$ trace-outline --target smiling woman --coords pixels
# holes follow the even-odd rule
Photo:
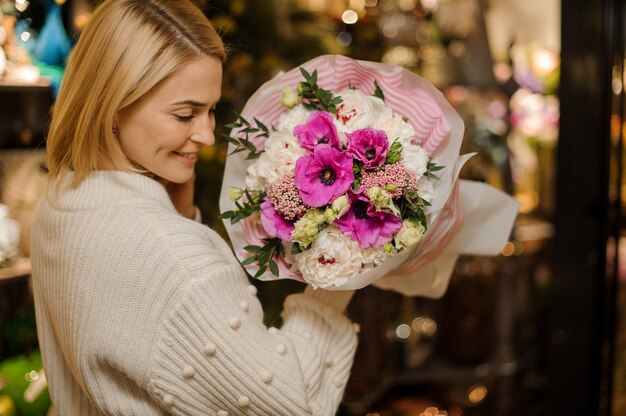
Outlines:
[[[32,243],[33,285],[39,339],[53,404],[62,415],[334,415],[341,399],[356,348],[356,336],[351,323],[343,314],[353,292],[334,293],[308,289],[287,299],[282,330],[265,328],[262,311],[256,292],[226,243],[212,230],[190,218],[195,211],[193,201],[194,168],[201,148],[214,144],[214,110],[221,94],[222,60],[226,58],[222,42],[204,15],[188,0],[105,0],[86,27],[71,57],[54,111],[47,147],[51,182],[34,218]]]
[[[213,111],[220,96],[221,78],[222,68],[219,60],[210,56],[192,61],[163,81],[141,99],[118,112],[115,127],[118,131],[118,139],[124,153],[138,168],[142,168],[165,180],[176,183],[184,183],[191,179],[199,150],[203,146],[211,146],[214,142],[215,119]]]

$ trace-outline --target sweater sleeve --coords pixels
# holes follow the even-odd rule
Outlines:
[[[256,288],[248,283],[247,278],[239,265],[230,264],[208,271],[193,279],[183,291],[180,300],[162,322],[159,338],[151,365],[150,394],[173,415],[269,415],[276,416],[311,415],[334,416],[340,401],[351,369],[357,342],[353,324],[342,314],[353,292],[338,293],[307,289],[304,293],[291,295],[286,299],[283,314],[284,326],[280,329],[264,327],[261,305],[256,297]]]

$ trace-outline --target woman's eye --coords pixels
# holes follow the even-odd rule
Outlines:
[[[186,123],[190,122],[193,118],[195,116],[191,115],[187,116],[175,115],[176,119],[181,122]]]

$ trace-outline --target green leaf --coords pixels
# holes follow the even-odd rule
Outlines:
[[[250,126],[250,123],[239,113],[235,112],[236,116],[237,114],[238,120],[239,122],[245,125]]]
[[[254,278],[258,278],[264,274],[267,269],[267,267],[266,266],[262,266],[257,272],[254,276]]]
[[[262,251],[262,247],[257,246],[253,245],[249,245],[242,248],[245,249],[243,250],[253,253],[261,253]]]
[[[385,101],[385,97],[383,92],[376,80],[374,80],[375,89],[374,96],[379,98]]]
[[[251,256],[249,257],[248,257],[241,262],[242,265],[248,265],[253,263],[257,260],[256,257],[257,256]]]
[[[258,127],[262,130],[266,132],[268,131],[268,128],[260,121],[255,117],[254,120]]]
[[[402,151],[403,147],[401,143],[397,137],[390,147],[386,157],[385,164],[393,164],[399,162],[402,158]]]
[[[291,254],[294,255],[296,255],[304,251],[302,249],[300,245],[301,244],[295,243],[292,246],[291,250]]]
[[[227,211],[223,213],[219,216],[223,219],[228,219],[233,217],[234,215],[235,217],[235,212],[233,211]]]
[[[270,260],[269,262],[269,266],[271,273],[277,277],[279,276],[279,270],[278,266],[274,260]]]

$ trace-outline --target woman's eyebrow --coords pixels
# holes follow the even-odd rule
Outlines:
[[[209,105],[206,103],[200,102],[193,100],[185,100],[177,102],[176,102],[171,105],[190,105],[196,107],[203,107]]]

